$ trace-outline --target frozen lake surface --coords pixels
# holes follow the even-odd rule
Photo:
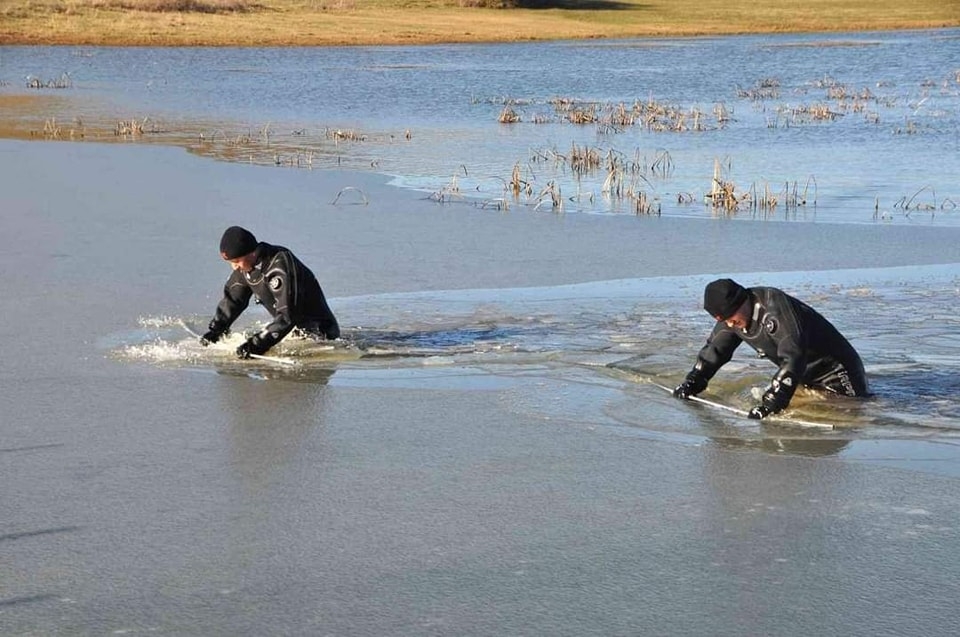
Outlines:
[[[20,93],[14,78],[70,75],[66,111],[158,117],[162,121],[304,130],[299,154],[332,146],[325,127],[373,131],[368,142],[344,141],[311,167],[257,160],[275,146],[249,144],[248,161],[214,161],[198,141],[193,154],[155,144],[0,141],[3,326],[0,541],[0,634],[329,634],[334,635],[956,634],[960,404],[958,400],[958,224],[946,201],[957,200],[957,32],[493,46],[260,51],[37,48],[0,48],[0,93]],[[837,423],[833,432],[757,423],[676,401],[651,383],[674,384],[688,370],[711,325],[701,306],[703,284],[719,276],[784,288],[821,311],[852,341],[864,360],[876,398],[854,406],[798,394],[796,415]],[[333,351],[290,339],[274,353],[300,360],[295,368],[234,360],[227,349],[200,349],[184,328],[207,322],[229,271],[215,251],[223,228],[236,223],[294,251],[315,271],[348,337]],[[537,190],[553,179],[565,193],[561,207],[523,196],[504,208],[484,204],[505,194],[493,186],[536,148],[568,148],[574,141],[594,147],[669,151],[676,168],[670,177],[646,176],[661,204],[661,215],[632,214],[629,197],[603,197],[603,171],[583,178],[578,199],[570,171],[536,168]],[[530,113],[560,94],[608,104],[637,98],[710,110],[719,101],[736,110],[736,122],[704,131],[658,132],[635,125],[616,134],[562,122],[532,123]],[[717,214],[702,202],[717,157],[728,156],[738,183],[817,179],[817,204],[771,214]],[[890,98],[873,102],[879,123],[856,111],[830,121],[780,123],[774,104],[821,102],[823,77]],[[776,368],[741,351],[711,385],[711,397],[745,408]],[[777,75],[781,96],[756,101],[735,94]],[[939,208],[909,211],[893,204],[919,191]],[[495,123],[509,98],[525,120],[511,127]],[[267,313],[251,307],[239,326],[258,325]],[[553,72],[535,74],[529,60],[551,60]],[[676,193],[690,191],[697,203],[678,203]]]

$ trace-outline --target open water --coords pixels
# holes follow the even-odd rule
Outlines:
[[[455,46],[257,49],[32,47],[0,48],[0,78],[16,93],[32,83],[68,86],[63,90],[40,88],[32,93],[71,98],[70,106],[18,113],[41,135],[46,123],[55,118],[62,137],[81,134],[96,123],[140,122],[145,140],[175,137],[198,153],[279,165],[370,168],[446,200],[469,196],[493,206],[505,202],[554,210],[553,193],[565,211],[606,212],[640,210],[700,217],[715,211],[703,205],[718,167],[720,180],[734,185],[737,197],[753,193],[755,202],[776,198],[777,206],[751,209],[763,217],[855,223],[958,223],[960,152],[957,63],[960,39],[955,29],[943,31],[649,40]],[[524,190],[518,200],[508,196],[515,173]],[[505,108],[516,114],[516,124],[496,124]]]
[[[247,50],[0,47],[0,95],[56,96],[48,111],[6,105],[2,116],[39,132],[34,141],[0,141],[0,211],[4,357],[0,435],[0,634],[626,635],[631,634],[956,634],[960,401],[957,397],[960,200],[960,32],[950,31],[468,46]],[[711,324],[700,306],[703,284],[719,276],[784,288],[822,311],[859,349],[877,397],[857,404],[798,394],[792,415],[836,425],[833,431],[764,423],[674,400],[654,384],[674,385],[688,369]],[[291,338],[272,353],[299,363],[237,362],[226,347],[201,349],[189,334],[207,322],[228,271],[215,252],[221,231],[234,223],[295,251],[317,274],[347,335],[333,350]],[[711,384],[711,398],[745,409],[775,369],[742,350]],[[716,164],[740,194],[770,189],[778,205],[721,211],[707,203]],[[619,103],[676,106],[682,130],[604,119]],[[593,105],[602,121],[573,125],[550,104],[559,97]],[[142,134],[95,135],[93,123],[149,118]],[[601,168],[577,172],[568,159],[573,145],[602,153]],[[64,88],[27,89],[30,78],[61,79]],[[41,132],[54,112],[65,129],[56,139]],[[516,167],[529,189],[514,197],[508,186]],[[239,327],[254,327],[266,314],[251,307]],[[515,124],[496,123],[505,106],[520,114]],[[652,207],[636,214],[641,192]]]

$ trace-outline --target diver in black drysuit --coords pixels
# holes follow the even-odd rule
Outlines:
[[[716,318],[717,322],[705,345],[698,354],[696,364],[673,393],[677,398],[687,398],[702,392],[719,369],[728,362],[742,341],[779,366],[759,405],[749,412],[749,417],[758,419],[783,410],[787,407],[799,384],[845,396],[862,397],[870,394],[861,358],[853,347],[828,320],[804,303],[778,289],[770,287],[744,288],[728,278],[710,283],[705,291],[704,308]]]
[[[224,234],[221,244],[221,256],[235,267],[224,287],[223,296],[201,342],[205,344],[219,340],[247,307],[252,297],[267,310],[273,318],[272,322],[240,346],[237,351],[238,356],[245,358],[252,354],[262,355],[296,328],[318,339],[332,340],[340,337],[339,326],[312,271],[286,248],[258,241],[247,231],[238,227],[231,227]],[[250,269],[245,271],[234,263],[245,260]]]

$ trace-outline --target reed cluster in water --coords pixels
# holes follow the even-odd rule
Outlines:
[[[549,103],[554,112],[546,113],[541,110],[530,115],[528,121],[518,109],[523,104],[532,105],[528,102],[508,100],[496,119],[500,124],[515,124],[527,121],[534,124],[550,124],[562,122],[578,125],[596,125],[599,131],[605,133],[617,133],[633,126],[640,126],[652,132],[671,132],[704,131],[716,128],[722,128],[731,120],[728,108],[723,104],[717,103],[711,110],[712,118],[697,107],[686,109],[679,106],[652,100],[636,100],[631,104],[624,103],[606,104],[569,98],[553,98]]]
[[[414,134],[408,129],[401,134],[380,134],[335,127],[278,131],[269,122],[262,127],[230,132],[223,123],[183,122],[173,125],[143,117],[73,119],[62,117],[64,101],[42,96],[46,89],[71,88],[70,76],[65,73],[57,80],[26,79],[31,90],[30,117],[16,116],[13,124],[0,122],[0,136],[101,141],[119,140],[179,145],[196,154],[231,161],[311,169],[316,167],[379,168],[378,149],[401,138],[409,142]],[[657,182],[672,176],[675,166],[669,152],[660,149],[651,159],[641,155],[639,148],[629,155],[604,144],[604,148],[573,143],[568,150],[534,149],[526,161],[517,161],[508,177],[490,177],[500,184],[493,197],[481,198],[481,206],[505,210],[512,204],[562,211],[568,202],[593,202],[597,196],[607,200],[612,211],[630,210],[636,214],[658,214],[662,203]],[[726,128],[735,120],[735,110],[720,100],[707,110],[647,98],[624,102],[606,103],[567,97],[546,99],[490,98],[472,101],[501,106],[497,121],[505,125],[566,125],[594,127],[598,136],[614,135],[635,127],[663,134],[689,134]],[[847,86],[825,75],[790,89],[794,103],[784,102],[782,82],[776,77],[766,77],[745,88],[737,86],[734,95],[749,107],[769,115],[768,127],[832,122],[856,113],[869,125],[878,126],[883,109],[897,107],[898,93],[885,94],[882,82],[871,88]],[[746,187],[739,186],[718,158],[704,194],[676,193],[676,205],[706,204],[717,215],[753,214],[769,215],[782,208],[791,212],[816,201],[816,181],[811,175],[803,185],[798,180],[774,187],[768,182],[755,182]],[[948,198],[940,200],[923,190],[892,205],[907,215],[919,211],[951,210],[957,206]],[[960,80],[960,72],[951,71],[939,80],[924,80],[923,91],[952,91]],[[442,203],[467,200],[456,179],[435,192],[433,198]],[[925,130],[907,117],[892,130],[894,134],[921,134]],[[0,98],[0,120],[6,103],[22,111],[24,97]],[[57,116],[37,117],[45,104],[61,106]],[[909,111],[916,113],[926,101],[922,97]],[[874,216],[882,215],[878,201]]]

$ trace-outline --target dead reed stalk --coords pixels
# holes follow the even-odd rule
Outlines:
[[[597,170],[603,163],[599,150],[586,147],[581,148],[573,144],[569,157],[569,162],[571,170],[578,175],[587,174]]]
[[[549,200],[554,211],[562,211],[563,207],[563,201],[560,188],[554,181],[550,181],[541,192],[537,198],[534,210],[538,209],[543,202]]]
[[[517,200],[523,194],[529,197],[532,193],[532,185],[531,180],[524,178],[523,172],[519,163],[514,165],[509,183],[509,190]]]
[[[114,135],[124,137],[128,136],[137,137],[141,136],[144,132],[145,126],[149,118],[145,117],[140,122],[134,119],[128,120],[122,120],[118,121],[114,129]]]
[[[653,174],[662,178],[666,178],[672,174],[674,170],[674,163],[668,150],[660,150],[657,154],[655,159],[650,166],[651,171]]]
[[[502,124],[511,124],[520,122],[521,120],[520,116],[513,109],[506,105],[501,111],[498,117],[498,122]]]
[[[923,210],[932,211],[937,209],[937,200],[935,191],[932,186],[924,186],[908,198],[904,197],[893,206],[902,208],[905,212],[906,216],[909,216],[911,211],[916,211]],[[933,200],[929,203],[914,203],[918,196],[925,191],[929,191]]]
[[[27,88],[40,89],[48,88],[59,89],[63,89],[72,87],[72,80],[67,72],[63,72],[59,78],[54,79],[50,79],[44,82],[38,78],[28,75],[26,84]]]
[[[336,205],[340,199],[343,194],[347,192],[354,192],[358,193],[361,199],[362,205],[368,205],[369,201],[364,191],[358,188],[350,186],[346,186],[339,191],[334,199],[331,203],[331,205]]]
[[[721,212],[728,215],[735,213],[742,203],[748,200],[750,196],[749,192],[740,197],[737,197],[735,183],[724,179],[723,171],[719,159],[715,159],[711,190],[706,196],[714,212]]]
[[[452,198],[463,199],[463,195],[461,194],[457,175],[454,174],[449,183],[436,192],[431,194],[430,197],[440,203],[442,203]]]
[[[58,139],[61,137],[62,129],[56,122],[56,118],[50,118],[52,119],[45,120],[43,132],[43,136],[48,139]]]

